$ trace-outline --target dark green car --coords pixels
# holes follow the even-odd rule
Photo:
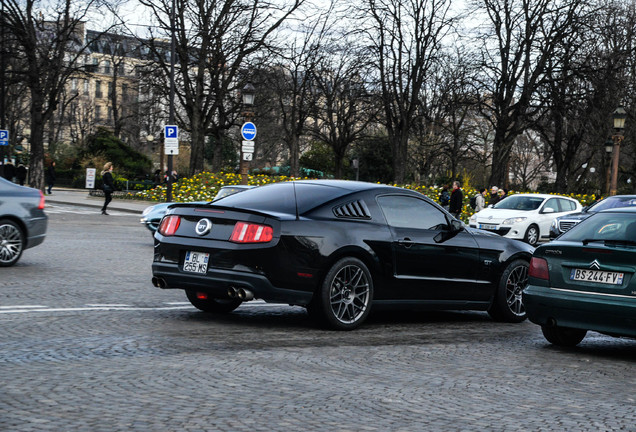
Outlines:
[[[541,326],[545,338],[552,344],[563,346],[574,346],[581,342],[589,330],[613,336],[636,337],[636,236],[636,208],[623,208],[598,212],[560,236],[556,241],[537,247],[530,264],[528,285],[522,295],[529,320]]]

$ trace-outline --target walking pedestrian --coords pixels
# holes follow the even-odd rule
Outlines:
[[[492,186],[490,190],[490,196],[488,201],[488,205],[492,205],[496,204],[499,200],[498,193],[499,188],[496,186]]]
[[[441,193],[439,198],[440,202],[440,204],[445,210],[449,210],[450,194],[448,190],[449,189],[448,185],[444,185]]]
[[[46,174],[46,182],[48,186],[48,195],[52,194],[52,188],[54,185],[56,178],[55,165],[56,165],[55,161],[52,161],[47,169]]]
[[[16,178],[18,182],[21,186],[24,186],[26,180],[27,174],[27,170],[24,164],[20,163],[16,169]]]
[[[103,189],[105,197],[105,201],[100,213],[104,215],[108,215],[107,211],[107,206],[112,200],[112,194],[115,190],[115,187],[112,174],[113,168],[114,168],[112,162],[107,162],[104,166],[103,171],[101,172],[103,184]]]
[[[463,193],[462,193],[459,181],[454,181],[450,198],[449,211],[456,219],[460,219],[460,216],[462,212],[463,202]]]
[[[479,193],[476,197],[476,202],[475,213],[479,212],[485,208],[486,202],[485,197],[487,192],[486,188],[480,188]]]

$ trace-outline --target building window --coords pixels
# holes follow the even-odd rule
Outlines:
[[[89,82],[86,78],[83,82],[83,91],[84,95],[88,95],[89,93]]]
[[[101,81],[99,80],[98,79],[95,83],[95,97],[98,98],[102,98],[103,94],[102,96]]]
[[[124,101],[128,101],[128,85],[126,84],[122,84],[122,100]]]
[[[113,95],[113,84],[112,82],[108,82],[108,96],[110,99]]]
[[[106,74],[110,74],[111,72],[111,65],[110,61],[106,60],[105,62],[104,60],[104,73]]]
[[[100,120],[101,122],[101,115],[102,115],[101,111],[101,107],[100,105],[96,105],[95,108],[95,120],[99,122]]]

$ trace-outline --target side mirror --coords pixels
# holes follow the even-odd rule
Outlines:
[[[454,219],[451,221],[450,228],[451,232],[455,233],[461,231],[464,227],[464,223],[456,219]]]
[[[555,213],[555,210],[552,208],[545,208],[540,212],[543,214]]]

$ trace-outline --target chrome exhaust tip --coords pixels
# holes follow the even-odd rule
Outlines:
[[[227,293],[228,297],[234,299],[239,297],[238,290],[234,287],[229,287],[227,291]]]
[[[152,277],[152,282],[153,286],[160,288],[165,288],[167,285],[165,281],[161,278],[156,277]]]
[[[249,301],[254,299],[254,294],[249,290],[247,290],[243,288],[239,288],[238,291],[238,298],[244,301]]]

